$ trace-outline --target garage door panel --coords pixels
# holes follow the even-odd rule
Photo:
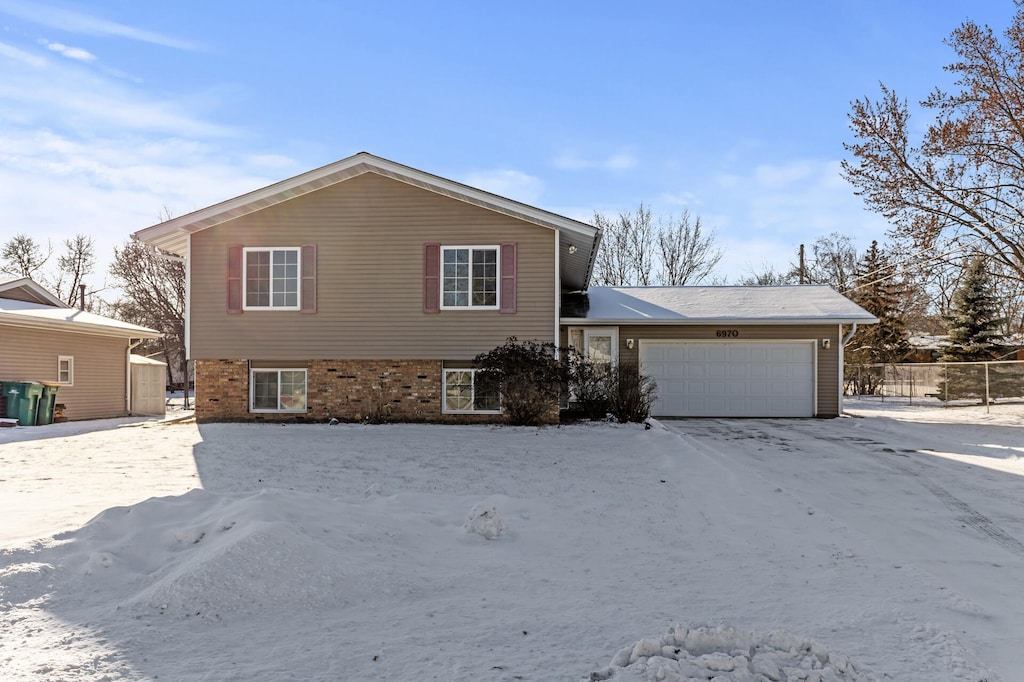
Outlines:
[[[641,346],[641,361],[644,372],[653,377],[658,385],[658,394],[652,409],[653,416],[738,416],[755,417],[814,416],[814,347],[812,343],[783,343],[689,342],[661,343],[644,341]]]

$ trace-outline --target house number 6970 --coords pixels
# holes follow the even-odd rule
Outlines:
[[[732,338],[739,337],[739,331],[735,329],[720,329],[716,331],[716,336],[720,338]]]

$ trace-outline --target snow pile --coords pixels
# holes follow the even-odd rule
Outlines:
[[[497,539],[502,533],[504,529],[504,523],[496,508],[485,504],[478,504],[468,513],[466,527],[467,532],[473,533],[489,540]]]
[[[396,575],[395,566],[406,555],[402,516],[384,510],[396,500],[384,498],[368,502],[333,500],[320,495],[274,489],[239,495],[220,495],[197,489],[181,496],[152,498],[135,505],[105,510],[80,530],[62,534],[63,544],[54,548],[54,565],[31,571],[20,567],[22,585],[56,570],[69,591],[92,595],[107,594],[118,610],[135,617],[155,616],[222,621],[287,609],[363,604],[384,593],[407,597],[420,589],[413,578]],[[14,582],[0,574],[0,590],[16,602]],[[366,545],[373,547],[379,560],[367,562]]]
[[[659,639],[643,639],[620,650],[605,669],[591,673],[589,681],[623,679],[619,674],[620,669],[638,682],[703,682],[707,680],[718,682],[870,682],[878,678],[868,673],[858,671],[848,658],[839,654],[831,654],[818,644],[781,631],[762,634],[722,626],[690,628],[677,624]]]

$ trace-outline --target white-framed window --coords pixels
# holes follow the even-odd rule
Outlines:
[[[488,392],[478,391],[476,385],[476,378],[478,370],[458,368],[459,369],[444,369],[443,374],[444,380],[443,393],[444,397],[443,408],[443,413],[489,413],[496,414],[501,412],[500,397],[496,392]]]
[[[300,310],[300,248],[262,248],[248,247],[243,249],[244,285],[243,298],[245,310]]]
[[[441,309],[498,309],[499,305],[498,285],[500,281],[498,246],[454,246],[442,248]]]
[[[583,328],[583,352],[592,364],[600,364],[615,367],[618,362],[618,328]]]
[[[60,385],[72,386],[74,382],[74,360],[73,356],[63,356],[58,356],[57,367],[57,380]]]
[[[250,412],[305,412],[307,408],[307,370],[287,368],[252,368],[250,372]]]

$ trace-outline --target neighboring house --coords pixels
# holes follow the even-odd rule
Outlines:
[[[197,420],[378,419],[433,421],[500,421],[500,408],[490,397],[476,394],[472,358],[501,344],[509,337],[580,345],[592,355],[640,359],[646,368],[676,361],[676,354],[655,358],[656,340],[702,339],[734,349],[742,346],[769,376],[784,359],[763,340],[785,341],[801,347],[813,404],[799,416],[837,415],[842,326],[876,319],[838,295],[818,288],[792,287],[764,304],[792,301],[796,313],[790,317],[763,309],[741,318],[730,317],[734,299],[719,296],[721,315],[706,313],[701,328],[676,316],[653,323],[623,313],[642,304],[640,290],[615,290],[638,300],[606,314],[603,304],[584,314],[562,314],[562,298],[587,289],[601,234],[592,226],[361,152],[336,163],[137,232],[135,238],[186,259],[189,285],[186,332],[189,357],[195,362]],[[663,399],[658,414],[685,414],[686,405]],[[649,289],[684,301],[695,288]],[[730,402],[719,411],[723,417],[731,414]]]
[[[89,313],[70,307],[31,279],[0,280],[0,381],[59,382],[56,402],[65,406],[65,418],[73,420],[124,416],[132,412],[129,380],[129,350],[142,339],[159,337],[158,331]]]

